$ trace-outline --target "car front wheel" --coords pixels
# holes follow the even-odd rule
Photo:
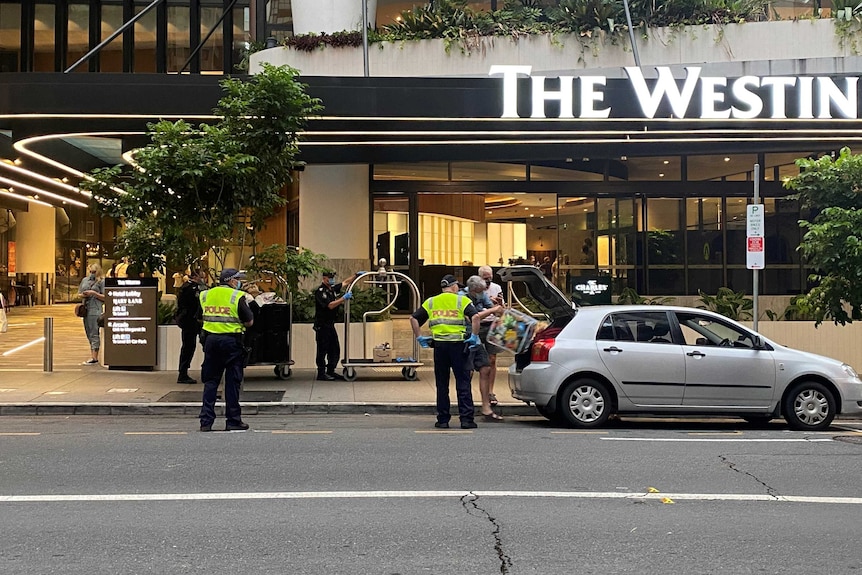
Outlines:
[[[823,384],[816,382],[801,382],[793,387],[787,395],[783,408],[783,414],[790,427],[797,430],[810,431],[818,431],[827,429],[835,417],[837,409],[836,402],[832,393]]]
[[[612,397],[606,385],[593,379],[587,378],[582,378],[569,383],[564,387],[560,396],[560,414],[567,424],[574,427],[587,428],[599,427],[606,423],[612,411]]]

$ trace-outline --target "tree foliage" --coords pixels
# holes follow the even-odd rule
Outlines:
[[[813,220],[799,222],[805,231],[799,249],[812,272],[808,278],[817,284],[812,290],[798,298],[797,305],[808,312],[818,324],[827,319],[842,325],[862,318],[862,205],[862,156],[852,154],[849,148],[842,148],[836,158],[826,155],[818,159],[801,159],[796,162],[802,173],[785,182],[785,187],[795,191],[802,207],[811,210]]]
[[[134,167],[122,166],[94,170],[81,187],[92,192],[98,213],[123,220],[125,227],[122,237],[118,238],[118,253],[131,257],[149,272],[163,269],[166,261],[188,264],[212,252],[222,262],[228,247],[253,242],[255,230],[284,203],[281,191],[298,165],[298,134],[306,124],[307,117],[321,111],[320,101],[305,94],[305,86],[297,82],[297,70],[265,64],[262,72],[245,81],[229,77],[221,82],[224,95],[213,112],[217,117],[214,122],[195,126],[185,121],[148,123],[150,144],[134,152]]]

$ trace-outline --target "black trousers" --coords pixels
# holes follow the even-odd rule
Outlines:
[[[197,325],[192,327],[181,327],[181,341],[182,341],[179,359],[179,365],[178,372],[180,376],[187,376],[191,365],[197,343],[198,337],[201,330]]]
[[[239,401],[240,390],[243,377],[243,365],[245,357],[245,352],[241,339],[235,335],[213,334],[208,332],[204,345],[204,361],[201,374],[204,386],[202,407],[199,418],[202,426],[212,424],[216,417],[215,408],[218,388],[223,375],[225,380],[225,416],[227,425],[235,425],[241,423],[241,409]]]
[[[467,368],[466,362],[469,356],[465,351],[465,342],[443,342],[434,340],[434,367],[436,391],[437,422],[446,422],[450,421],[450,400],[449,391],[450,371],[454,374],[459,416],[461,423],[473,422],[474,418],[474,407],[470,376],[471,372]]]
[[[338,363],[340,354],[340,346],[336,330],[334,324],[316,324],[314,327],[316,334],[316,364],[318,373],[334,373]]]

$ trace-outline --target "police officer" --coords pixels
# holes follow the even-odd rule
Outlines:
[[[242,339],[245,327],[253,325],[253,315],[240,288],[245,274],[233,268],[224,268],[219,277],[219,286],[201,292],[200,299],[203,312],[203,329],[202,336],[204,351],[204,360],[201,374],[204,386],[202,408],[200,414],[200,431],[210,432],[216,416],[214,408],[217,397],[217,390],[223,374],[225,379],[225,404],[226,431],[247,430],[250,426],[242,421],[239,396],[243,375],[245,352]]]
[[[449,381],[449,371],[454,372],[459,414],[462,429],[472,429],[478,427],[474,420],[474,409],[469,374],[466,364],[470,347],[480,345],[479,333],[480,325],[480,318],[470,298],[463,295],[458,295],[459,283],[453,275],[445,275],[441,281],[441,294],[429,298],[412,314],[410,321],[414,334],[421,347],[434,347],[434,366],[436,389],[437,428],[449,428],[450,412]],[[420,327],[428,321],[432,336],[420,336]],[[472,332],[467,336],[465,318],[470,320]]]
[[[345,301],[351,299],[353,293],[347,292],[339,296],[345,285],[349,285],[361,272],[353,275],[343,282],[334,282],[335,272],[325,270],[322,275],[322,283],[315,291],[315,319],[313,327],[316,335],[316,352],[317,380],[331,381],[344,378],[339,374],[335,373],[340,354],[340,346],[335,326],[335,322],[343,318],[343,311],[339,310],[339,306]]]
[[[181,330],[181,347],[179,361],[177,383],[186,384],[196,384],[196,380],[190,377],[188,372],[193,358],[201,328],[201,320],[202,312],[200,304],[200,292],[206,288],[203,271],[192,269],[187,280],[182,284],[177,299],[176,312],[174,318],[176,323]]]

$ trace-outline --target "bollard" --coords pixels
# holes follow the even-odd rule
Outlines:
[[[48,372],[53,372],[53,317],[44,317],[44,333],[43,356],[43,371]]]

